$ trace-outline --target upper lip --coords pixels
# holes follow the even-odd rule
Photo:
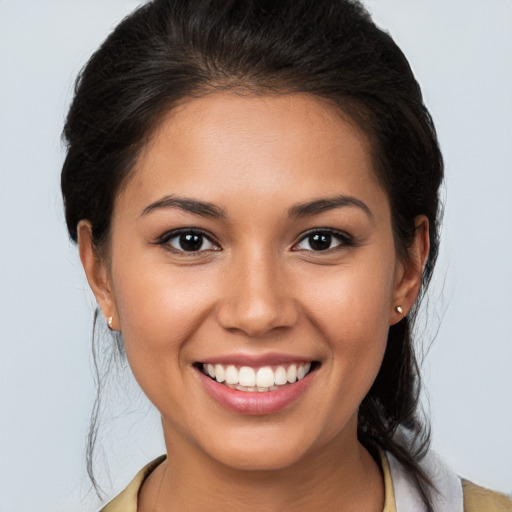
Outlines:
[[[274,353],[256,354],[242,354],[238,353],[208,357],[197,362],[205,364],[237,365],[255,367],[277,365],[289,363],[306,363],[311,362],[315,359],[302,356],[272,352]]]

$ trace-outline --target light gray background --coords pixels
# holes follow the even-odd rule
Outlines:
[[[0,276],[1,395],[0,410],[0,510],[28,511],[93,510],[97,502],[87,491],[84,464],[84,442],[94,389],[89,364],[89,348],[93,303],[74,248],[68,241],[64,225],[59,187],[59,175],[63,154],[59,138],[74,77],[86,59],[119,20],[140,2],[133,0],[0,0],[0,211],[1,215]],[[432,417],[434,446],[460,475],[505,492],[512,492],[512,98],[512,0],[372,0],[366,2],[378,23],[389,29],[410,60],[436,123],[446,161],[446,208],[442,255],[430,303],[425,342],[430,343],[442,317],[438,334],[425,362],[426,389]],[[105,451],[111,466],[112,485],[119,490],[146,461],[163,451],[156,414],[141,400],[132,401],[122,390],[134,387],[126,376],[112,396],[114,418],[103,433]],[[108,489],[105,473],[100,474]]]

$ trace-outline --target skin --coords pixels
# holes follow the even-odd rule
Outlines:
[[[382,477],[377,463],[357,440],[357,409],[378,373],[383,358],[389,326],[402,319],[395,306],[400,305],[406,315],[416,299],[428,250],[428,223],[425,217],[416,218],[417,236],[406,262],[398,258],[393,237],[389,201],[374,173],[368,140],[353,124],[324,102],[308,95],[244,96],[217,92],[182,104],[167,115],[144,150],[131,177],[116,198],[108,257],[101,257],[93,247],[89,222],[79,224],[79,251],[90,284],[106,317],[113,316],[112,328],[122,331],[128,360],[138,383],[160,412],[169,459],[150,474],[139,495],[139,510],[188,510],[217,511],[227,506],[239,510],[349,510],[382,511],[384,500]],[[280,351],[321,363],[305,392],[295,402],[276,413],[258,416],[235,413],[220,406],[204,390],[193,364],[208,358],[230,354],[259,354]],[[169,196],[209,202],[224,211],[224,219],[201,215],[173,206],[151,206]],[[183,252],[176,237],[158,244],[163,234],[184,228],[200,229],[209,235],[200,251]],[[365,205],[350,204],[300,216],[290,216],[290,209],[317,199],[348,196]],[[307,234],[327,228],[339,231],[328,250],[313,250]]]

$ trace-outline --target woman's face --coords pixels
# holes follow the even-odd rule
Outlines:
[[[406,312],[414,298],[408,272],[395,253],[388,198],[373,172],[368,143],[358,130],[322,101],[306,95],[249,96],[221,93],[192,100],[171,111],[141,155],[134,173],[116,199],[106,285],[93,285],[106,317],[113,314],[113,328],[121,329],[130,366],[142,389],[161,413],[168,449],[178,453],[206,455],[233,468],[273,469],[286,467],[304,458],[355,445],[357,409],[376,377],[383,357],[389,326],[401,318],[393,309],[400,303]]]

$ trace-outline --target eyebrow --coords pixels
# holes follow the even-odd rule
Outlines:
[[[315,215],[327,211],[339,208],[348,207],[355,207],[360,209],[368,216],[371,221],[374,221],[374,217],[370,209],[363,201],[351,196],[341,195],[329,198],[323,198],[299,204],[294,206],[289,209],[289,217],[303,217]]]
[[[221,208],[212,203],[186,198],[180,198],[173,195],[166,196],[148,205],[141,213],[141,217],[159,209],[172,208],[176,208],[204,217],[222,219],[226,218],[226,212]]]
[[[141,217],[146,215],[155,210],[169,208],[176,208],[204,217],[208,217],[218,219],[225,219],[227,216],[226,211],[213,203],[187,198],[181,198],[174,195],[168,195],[148,205],[141,213]],[[299,204],[292,207],[288,210],[288,216],[298,218],[316,215],[323,212],[339,208],[348,207],[356,207],[360,209],[373,221],[374,217],[368,206],[360,200],[351,196],[341,195],[329,198],[323,198]]]

